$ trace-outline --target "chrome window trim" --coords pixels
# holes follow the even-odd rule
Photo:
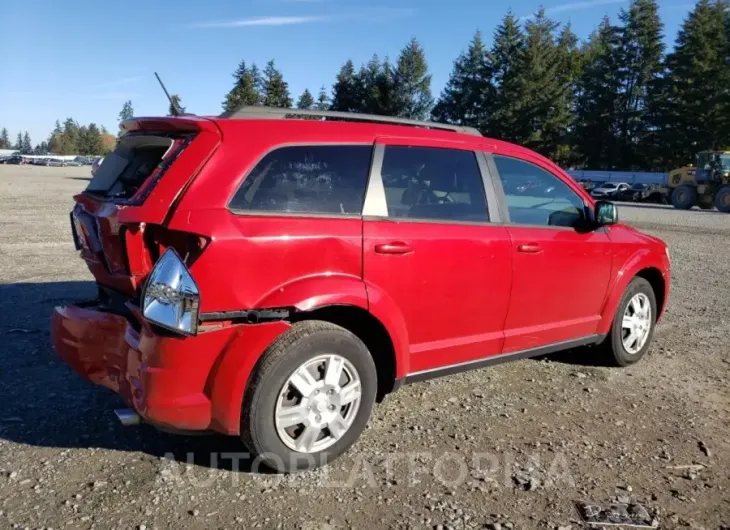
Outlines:
[[[388,217],[388,211],[384,186],[382,179],[382,170],[384,155],[384,145],[375,143],[371,165],[362,213],[362,217]]]

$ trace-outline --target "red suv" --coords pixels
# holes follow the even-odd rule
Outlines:
[[[125,424],[143,421],[177,430],[210,430],[241,437],[252,453],[277,470],[292,471],[324,464],[352,445],[366,425],[374,402],[406,383],[586,345],[585,356],[606,355],[619,365],[629,365],[644,356],[669,295],[669,255],[664,242],[618,223],[613,204],[594,200],[555,164],[526,148],[483,137],[469,128],[372,116],[259,108],[244,108],[220,117],[136,118],[122,123],[123,134],[115,151],[107,156],[71,212],[73,240],[99,285],[96,300],[56,308],[52,317],[52,338],[55,351],[84,377],[119,393],[130,408],[116,411]],[[513,183],[536,183],[520,193]]]

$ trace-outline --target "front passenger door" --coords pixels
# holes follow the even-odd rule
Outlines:
[[[502,183],[509,221],[507,226],[512,243],[513,267],[513,284],[505,328],[505,354],[588,337],[596,333],[611,271],[611,259],[609,241],[606,229],[585,230],[587,211],[582,197],[560,178],[544,167],[538,159],[531,161],[516,157],[493,156]],[[514,186],[513,182],[531,182],[529,186]]]

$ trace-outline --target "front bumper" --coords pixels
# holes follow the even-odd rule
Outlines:
[[[51,337],[53,347],[57,354],[85,379],[110,389],[119,394],[128,406],[134,408],[147,422],[180,430],[211,430],[231,434],[239,432],[241,399],[248,372],[270,341],[288,328],[288,323],[248,325],[219,324],[203,329],[194,337],[181,337],[152,328],[133,305],[126,303],[127,315],[89,303],[55,307],[51,319]],[[226,357],[236,359],[235,363]]]

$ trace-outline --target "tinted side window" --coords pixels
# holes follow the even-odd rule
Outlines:
[[[230,209],[244,211],[260,211],[284,213],[303,213],[361,215],[371,160],[373,146],[323,145],[319,146],[300,146],[282,147],[266,155],[246,178],[230,203]]]
[[[519,159],[501,156],[493,156],[498,169],[506,197],[511,222],[517,224],[574,227],[584,218],[584,204],[581,198],[559,178],[535,165]]]
[[[389,217],[452,221],[487,222],[488,218],[485,194],[482,178],[474,151],[421,147],[395,146],[385,146],[382,174]]]

